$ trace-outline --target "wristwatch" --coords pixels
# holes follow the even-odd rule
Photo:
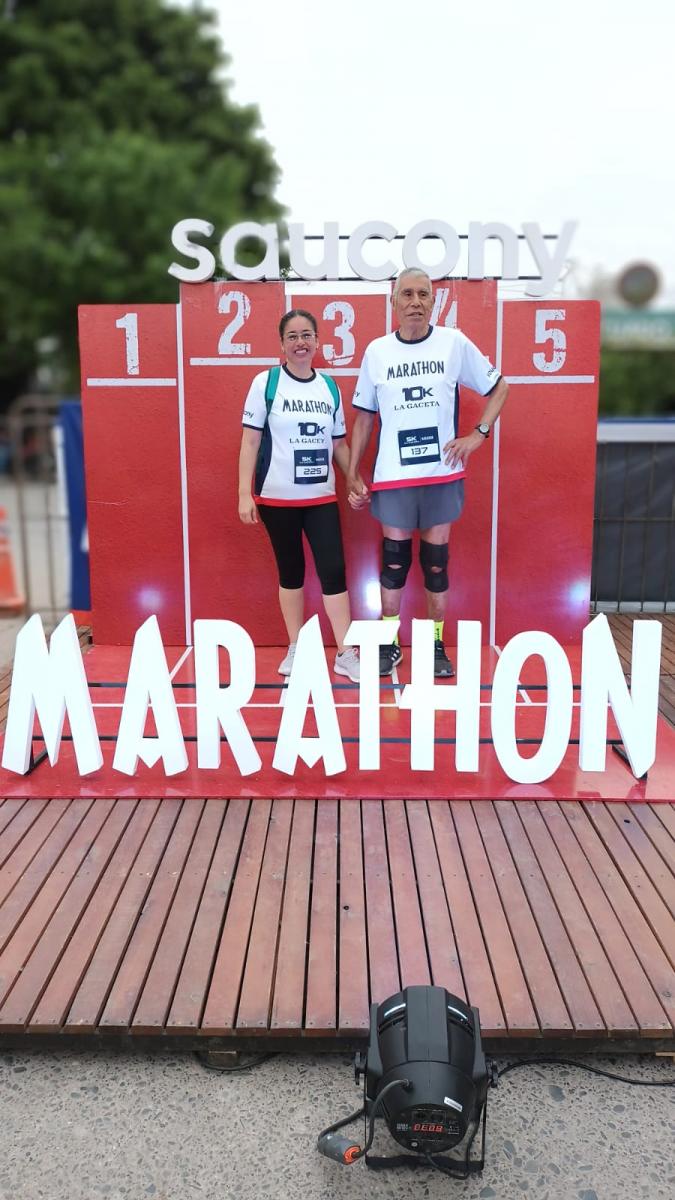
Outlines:
[[[484,438],[488,438],[490,433],[490,426],[485,423],[479,423],[475,428]]]

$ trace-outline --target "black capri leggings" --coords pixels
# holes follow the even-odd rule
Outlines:
[[[346,591],[345,564],[337,502],[316,505],[276,506],[261,504],[258,509],[260,517],[268,532],[277,563],[280,586],[287,589],[299,589],[304,585],[305,565],[302,535],[304,531],[310,546],[323,595],[339,594]]]

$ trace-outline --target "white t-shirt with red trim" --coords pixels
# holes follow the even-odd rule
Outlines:
[[[256,468],[254,492],[257,502],[275,505],[301,505],[325,503],[335,500],[335,480],[333,464],[333,441],[347,435],[341,397],[336,411],[333,396],[324,378],[315,372],[311,379],[298,379],[284,366],[280,372],[277,388],[268,416],[265,394],[269,371],[258,373],[253,380],[244,405],[242,425],[263,431]]]
[[[424,338],[405,342],[397,332],[375,339],[366,349],[353,398],[354,408],[380,414],[381,424],[372,487],[376,489],[452,481],[464,477],[465,471],[460,465],[451,470],[444,460],[442,447],[457,435],[458,385],[462,384],[485,396],[501,378],[499,372],[468,337],[458,330],[432,326]]]

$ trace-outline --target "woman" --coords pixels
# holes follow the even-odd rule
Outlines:
[[[290,675],[299,631],[304,622],[304,572],[303,531],[310,545],[337,648],[335,671],[355,682],[359,681],[359,661],[356,649],[343,645],[351,617],[346,585],[344,557],[336,497],[333,458],[346,475],[349,459],[343,408],[339,390],[333,380],[316,372],[311,364],[318,349],[318,328],[314,315],[298,308],[285,313],[279,327],[284,366],[259,373],[253,380],[244,406],[242,439],[239,464],[239,516],[244,524],[256,523],[259,515],[270,537],[279,573],[279,600],[288,635],[289,648],[278,669],[281,675]],[[250,488],[255,470],[254,492]]]

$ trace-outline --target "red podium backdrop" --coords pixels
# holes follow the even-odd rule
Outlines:
[[[348,427],[352,421],[351,398],[363,352],[369,341],[391,330],[390,297],[376,286],[356,283],[346,292],[281,282],[250,284],[233,281],[182,286],[179,305],[83,306],[79,313],[94,639],[101,644],[126,645],[149,613],[157,614],[165,645],[189,645],[193,619],[225,617],[243,625],[258,645],[284,645],[286,638],[278,608],[275,565],[263,527],[242,527],[237,514],[237,469],[243,401],[254,373],[281,361],[277,324],[285,309],[301,306],[318,317],[321,353],[315,365],[335,375],[342,391]],[[446,640],[453,644],[452,625],[458,619],[481,619],[486,642],[499,646],[520,630],[544,629],[564,644],[577,643],[589,612],[599,356],[599,305],[590,301],[498,301],[495,281],[447,281],[435,285],[435,323],[460,326],[499,367],[511,384],[511,393],[492,438],[469,460],[465,513],[451,534],[451,582]],[[354,617],[379,617],[379,527],[369,514],[349,511],[338,471],[338,485]],[[404,600],[402,636],[407,641],[411,616],[425,614],[421,572],[415,561]],[[480,417],[484,400],[465,389],[460,403],[460,433],[470,430]],[[308,556],[308,613],[321,608],[320,593]]]

